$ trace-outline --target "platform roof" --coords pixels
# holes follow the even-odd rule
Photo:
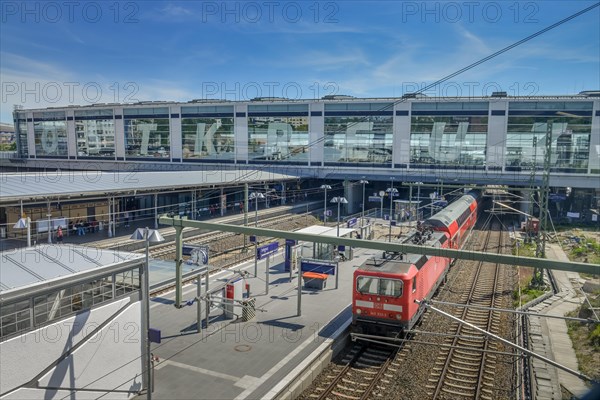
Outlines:
[[[45,244],[31,247],[14,249],[0,253],[0,300],[4,301],[10,298],[56,287],[64,286],[81,279],[90,278],[138,264],[143,263],[145,258],[144,254],[102,249],[73,245],[63,245]]]
[[[134,193],[152,192],[162,190],[169,190],[218,186],[229,186],[236,184],[270,182],[297,179],[293,176],[256,170],[217,170],[195,171],[155,172],[123,172],[119,173],[99,171],[81,171],[60,170],[32,173],[0,174],[0,202],[6,202],[24,199],[31,200],[53,198],[59,198],[64,199],[69,197],[115,194],[136,192]]]
[[[337,228],[333,227],[318,225],[314,225],[295,231],[298,233],[314,234],[323,236],[327,236],[336,237],[337,235]],[[340,227],[339,232],[341,238],[348,234],[355,231],[355,229],[348,228],[344,228]]]

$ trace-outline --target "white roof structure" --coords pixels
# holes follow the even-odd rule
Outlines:
[[[41,288],[47,289],[92,276],[110,273],[114,270],[121,269],[143,263],[145,259],[144,254],[102,249],[73,245],[63,245],[45,244],[32,247],[8,250],[0,253],[0,301],[5,301],[10,297],[19,296]]]
[[[294,232],[300,233],[313,234],[324,236],[328,236],[335,237],[337,236],[337,227],[331,227],[319,225],[314,225],[299,230]],[[348,228],[344,228],[340,227],[339,231],[340,237],[342,237],[350,233],[355,231],[355,229]]]
[[[119,173],[99,171],[84,171],[58,170],[56,171],[44,171],[37,173],[28,173],[0,174],[0,201],[4,202],[22,199],[30,199],[63,198],[78,196],[115,194],[121,192],[133,192],[154,191],[168,189],[182,189],[205,186],[229,186],[233,184],[272,182],[297,179],[293,176],[257,170],[217,170],[195,171],[153,172],[133,172]]]

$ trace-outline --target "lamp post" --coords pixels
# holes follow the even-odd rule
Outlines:
[[[139,228],[131,235],[130,239],[135,240],[145,240],[145,264],[142,270],[143,278],[143,286],[142,290],[143,300],[142,307],[144,311],[142,321],[142,337],[145,342],[146,377],[147,399],[152,399],[152,375],[151,346],[149,336],[150,304],[149,303],[149,244],[161,242],[165,240],[158,230],[146,228]]]
[[[363,185],[363,189],[362,206],[361,225],[362,226],[364,226],[364,222],[365,206],[365,186],[370,182],[366,181],[368,180],[362,179],[358,182]]]
[[[344,197],[336,197],[332,198],[331,203],[337,203],[337,237],[339,237],[340,223],[340,208],[341,204],[347,204],[348,202],[346,198]]]
[[[264,193],[258,192],[252,192],[249,197],[248,200],[254,200],[255,202],[255,227],[257,227],[258,215],[258,199],[264,199],[265,197]],[[254,274],[255,278],[257,276],[257,272],[258,262],[256,255],[258,243],[256,238],[255,236],[254,247],[255,245],[254,268]]]
[[[330,189],[328,190],[332,189],[330,185],[325,185],[325,184],[320,186],[320,189],[324,189],[324,206],[323,217],[324,225],[326,224],[327,214],[326,216],[327,210],[327,190]]]
[[[389,226],[389,242],[391,242],[392,218],[393,220],[393,198],[395,193],[399,193],[397,189],[393,187],[393,183],[392,182],[392,186],[386,190],[390,198],[390,212],[389,219],[390,217]]]
[[[17,221],[13,227],[13,228],[18,229],[22,229],[26,228],[27,230],[27,247],[31,247],[31,221],[29,217],[22,217]]]
[[[248,199],[250,200],[254,200],[255,202],[255,227],[257,227],[258,215],[257,216],[258,210],[258,199],[264,199],[265,197],[266,196],[262,193],[258,192],[252,192],[249,197]]]

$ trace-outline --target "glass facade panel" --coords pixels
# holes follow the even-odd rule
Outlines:
[[[410,164],[448,165],[455,166],[485,166],[488,116],[412,116],[411,121]]]
[[[20,157],[27,158],[29,154],[28,145],[28,137],[27,124],[26,119],[18,119],[16,124],[17,132],[18,153]]]
[[[506,167],[517,168],[523,170],[539,169],[543,167],[546,144],[546,136],[549,128],[551,131],[551,150],[550,163],[552,171],[582,173],[587,172],[589,162],[590,140],[592,122],[591,111],[592,103],[580,102],[575,103],[563,102],[554,103],[550,102],[524,102],[509,105],[509,110],[519,110],[519,115],[509,115],[507,128],[506,151]],[[547,110],[556,111],[555,115],[539,115],[540,110]],[[561,104],[563,108],[558,108]],[[529,108],[525,109],[526,104]]]
[[[64,112],[47,112],[43,113],[34,113],[34,132],[36,156],[59,156],[64,157],[68,156],[67,139],[67,127]]]
[[[183,158],[215,159],[220,160],[224,159],[231,160],[235,159],[234,144],[234,122],[233,117],[229,118],[217,118],[208,116],[206,117],[182,118],[182,140]]]
[[[0,309],[0,338],[23,330],[29,329],[31,325],[30,314],[30,307],[29,300],[25,300],[16,303],[3,305]]]
[[[143,158],[151,157],[158,158],[170,158],[170,130],[168,108],[164,107],[158,108],[124,109],[125,140],[126,156],[130,158],[142,157]]]
[[[118,295],[126,295],[140,289],[139,267],[113,275],[110,275],[79,284],[73,285],[62,289],[36,296],[32,298],[0,306],[0,338],[33,328],[51,321],[58,320],[89,309],[93,306],[113,299],[113,291]],[[30,324],[33,318],[33,326]]]
[[[309,145],[308,122],[308,116],[248,116],[248,153],[249,160],[266,160],[286,162],[308,162],[308,149]]]
[[[114,121],[111,117],[110,119],[78,120],[75,121],[75,128],[77,144],[77,153],[78,157],[84,157],[89,156],[114,158],[115,154],[115,126]]]
[[[393,116],[325,116],[324,162],[333,162],[370,163],[390,164],[392,159],[393,133]]]
[[[509,130],[507,140],[506,166],[517,167],[524,169],[531,169],[534,165],[538,168],[542,168],[544,159],[546,135],[550,118],[544,117],[531,117],[532,122],[525,124],[522,117],[508,117]],[[588,167],[589,147],[591,128],[591,118],[586,122],[576,125],[562,118],[558,119],[552,118],[551,127],[552,132],[551,157],[551,168],[565,168],[579,170],[574,172],[586,172]]]

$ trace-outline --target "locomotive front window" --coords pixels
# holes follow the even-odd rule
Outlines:
[[[379,295],[398,297],[402,296],[403,288],[403,282],[399,280],[389,279],[380,279]]]
[[[359,276],[357,279],[357,291],[361,293],[374,294],[378,294],[379,279],[371,277],[365,276]]]
[[[401,280],[389,279],[383,279],[365,276],[359,276],[357,279],[357,291],[363,294],[369,294],[394,297],[400,297],[403,293],[403,283]]]

